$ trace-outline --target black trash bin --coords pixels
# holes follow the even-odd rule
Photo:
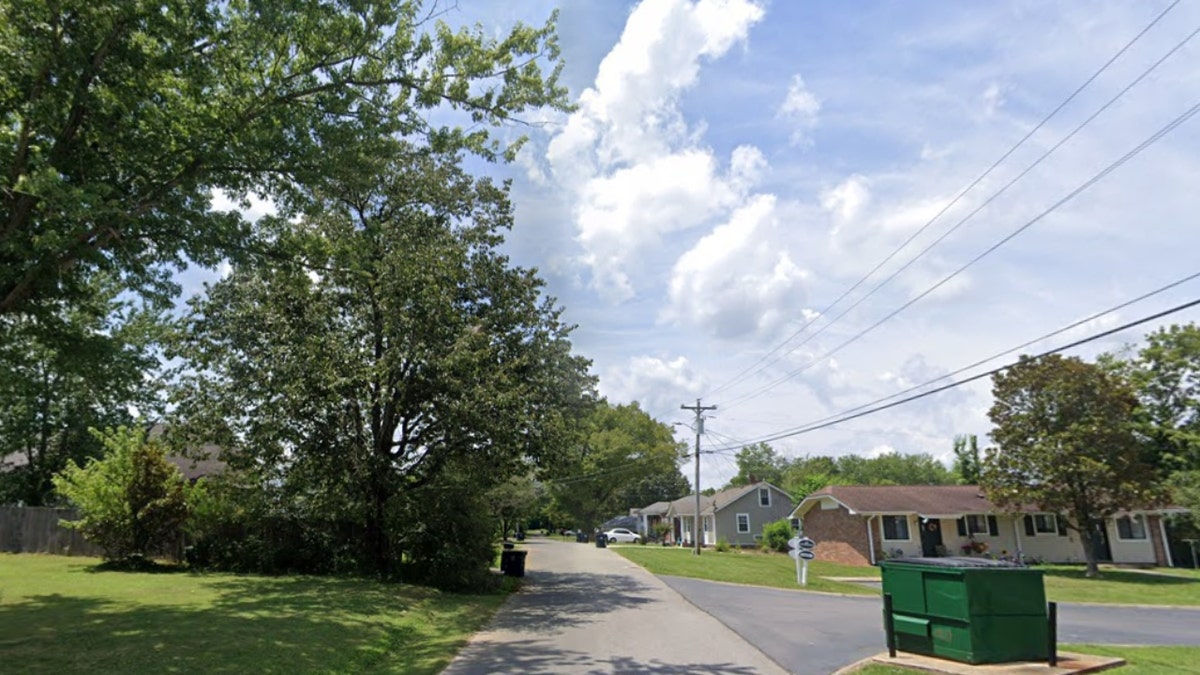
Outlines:
[[[588,539],[588,536],[586,532],[576,532],[576,539],[577,543],[587,543]]]
[[[501,572],[507,576],[516,577],[523,577],[525,574],[525,562],[527,551],[521,550],[504,550],[501,554],[501,561],[500,566]]]
[[[607,548],[607,537],[604,533],[600,533],[596,535],[595,544],[597,548]]]

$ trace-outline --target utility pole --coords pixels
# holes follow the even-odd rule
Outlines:
[[[697,397],[695,406],[681,405],[681,409],[690,410],[695,413],[695,480],[694,488],[695,492],[695,508],[693,534],[694,550],[694,555],[701,555],[701,533],[700,524],[701,520],[700,509],[700,437],[703,432],[703,412],[707,410],[717,410],[717,405],[707,406],[701,405],[701,399]]]

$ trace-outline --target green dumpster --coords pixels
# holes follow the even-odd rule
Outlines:
[[[889,560],[881,562],[883,594],[891,594],[891,620],[897,650],[940,657],[972,664],[1041,660],[1049,658],[1049,629],[1042,571],[1003,561],[965,557],[925,558],[912,557]]]

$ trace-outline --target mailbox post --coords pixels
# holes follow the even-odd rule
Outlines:
[[[789,555],[796,561],[797,579],[798,585],[807,586],[807,578],[808,562],[816,557],[813,549],[815,546],[815,541],[807,537],[794,537],[788,541],[789,551]]]

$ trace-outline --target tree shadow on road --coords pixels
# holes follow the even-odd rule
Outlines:
[[[530,585],[518,595],[510,599],[492,624],[491,629],[540,634],[591,622],[599,615],[621,608],[639,607],[656,601],[647,596],[654,589],[650,586],[624,575],[589,573],[538,572],[532,576]]]
[[[691,674],[706,675],[752,675],[759,672],[755,668],[731,663],[672,663],[657,659],[643,661],[627,656],[614,655],[603,657],[572,650],[549,647],[543,641],[536,644],[505,642],[479,641],[472,644],[462,660],[456,661],[441,675],[490,675],[494,673],[557,673],[568,672],[683,675]]]

